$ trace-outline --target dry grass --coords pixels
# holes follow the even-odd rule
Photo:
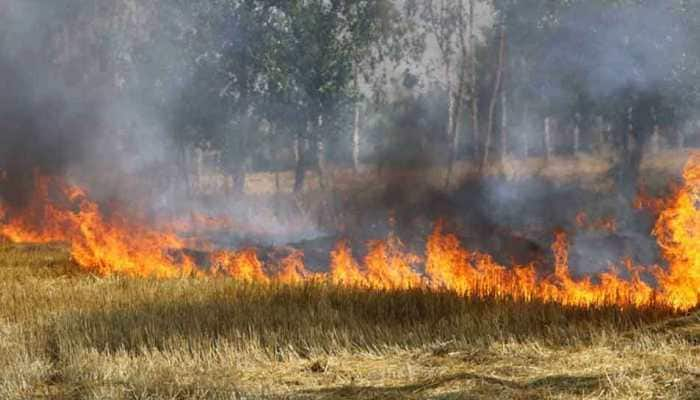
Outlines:
[[[76,271],[62,248],[0,245],[0,399],[214,399],[289,398],[334,399],[338,398],[479,399],[485,398],[548,399],[649,398],[688,399],[700,398],[700,316],[696,314],[671,318],[659,311],[603,309],[593,310],[565,309],[554,305],[480,301],[443,293],[409,292],[371,292],[318,285],[296,287],[248,285],[224,279],[140,280],[89,277]]]
[[[613,164],[613,154],[608,153],[596,154],[583,153],[576,157],[567,156],[555,156],[549,160],[539,157],[522,158],[513,156],[504,159],[502,163],[493,163],[484,171],[484,175],[500,175],[509,180],[517,180],[540,176],[556,183],[575,183],[595,187],[605,175]],[[377,167],[372,165],[362,165],[359,173],[348,167],[331,165],[329,168],[330,180],[336,189],[343,190],[362,188],[373,182],[404,181],[421,182],[439,189],[443,187],[446,171],[445,165],[437,164],[432,167],[422,167],[414,169],[398,168],[386,168],[378,175]],[[246,174],[245,193],[256,196],[278,193],[291,193],[294,185],[294,171],[258,172]],[[643,160],[642,168],[647,178],[666,178],[680,173],[692,149],[682,150],[674,149],[646,155]],[[232,178],[213,171],[207,171],[195,182],[202,193],[220,193],[226,185],[230,185]],[[452,183],[456,184],[478,174],[478,166],[471,161],[455,161]],[[306,172],[305,191],[319,191],[320,187],[317,173],[310,170]],[[609,190],[607,186],[599,189]]]

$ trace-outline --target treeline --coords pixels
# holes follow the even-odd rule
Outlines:
[[[123,0],[109,2],[64,0],[51,1],[10,1],[1,13],[4,57],[49,65],[53,73],[101,111],[102,119],[89,128],[111,131],[110,139],[124,152],[162,154],[175,159],[186,177],[188,153],[196,148],[216,151],[215,167],[233,178],[234,190],[241,191],[248,171],[294,169],[296,190],[302,190],[307,169],[317,170],[322,186],[328,161],[358,168],[363,164],[413,166],[441,163],[447,167],[447,184],[455,160],[468,159],[483,167],[506,156],[551,156],[558,151],[572,154],[609,148],[619,153],[624,180],[634,174],[643,148],[670,144],[683,146],[696,132],[700,66],[700,3],[684,0],[566,0],[179,0],[150,2]],[[20,19],[28,17],[37,29],[30,34],[43,52],[27,55]],[[160,149],[146,138],[154,132],[163,132],[174,146]]]

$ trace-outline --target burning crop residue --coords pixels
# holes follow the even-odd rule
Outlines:
[[[588,230],[601,231],[612,233],[617,232],[617,225],[615,219],[611,217],[594,220],[590,220],[588,216],[585,212],[579,212],[576,216],[575,220],[577,227]]]
[[[428,274],[439,287],[444,287],[467,295],[506,297],[523,301],[537,300],[575,306],[608,305],[612,304],[642,306],[649,305],[656,301],[656,292],[639,278],[639,273],[630,266],[632,279],[624,280],[614,272],[601,273],[596,284],[589,276],[576,280],[570,274],[568,263],[568,240],[566,234],[562,232],[557,233],[552,249],[555,261],[555,269],[553,274],[543,277],[539,275],[535,265],[507,267],[498,264],[488,255],[465,250],[453,234],[444,234],[439,223],[428,242],[427,262]],[[696,303],[676,307],[678,308],[693,307]]]
[[[97,203],[89,199],[82,189],[56,178],[37,177],[32,201],[22,210],[18,212],[5,209],[7,222],[0,227],[0,233],[14,242],[30,242],[34,243],[65,242],[70,245],[72,258],[81,266],[87,270],[101,275],[120,274],[128,276],[148,276],[167,278],[192,273],[194,265],[186,256],[178,263],[166,254],[168,249],[184,249],[185,242],[172,232],[153,229],[149,225],[113,212],[107,217],[100,209]]]
[[[552,248],[555,268],[552,273],[544,274],[541,266],[533,264],[508,266],[500,265],[489,255],[466,248],[455,234],[447,232],[444,222],[438,221],[427,240],[424,257],[410,253],[393,233],[387,239],[368,242],[368,252],[359,263],[346,240],[338,242],[330,255],[330,264],[327,273],[312,273],[304,266],[304,254],[299,250],[293,251],[273,266],[263,262],[254,247],[237,250],[224,249],[207,252],[208,260],[201,266],[188,255],[189,242],[177,234],[180,223],[166,224],[166,228],[129,215],[117,209],[105,214],[84,190],[61,179],[36,176],[33,199],[21,210],[3,206],[0,233],[13,242],[64,242],[70,245],[72,257],[84,270],[105,276],[114,275],[166,278],[189,276],[226,276],[249,282],[295,284],[311,281],[329,282],[337,285],[396,290],[416,288],[453,291],[466,296],[507,298],[519,301],[545,301],[570,306],[659,306],[679,310],[696,308],[700,302],[700,212],[696,207],[700,197],[700,154],[689,160],[684,173],[685,184],[664,204],[653,231],[668,266],[639,266],[622,259],[619,264],[627,273],[625,278],[613,268],[603,274],[573,278],[569,268],[569,243],[565,231],[556,232]],[[612,226],[608,222],[591,225],[597,229],[608,229]],[[655,285],[641,278],[645,274],[655,277]],[[584,225],[586,216],[578,216],[577,222]],[[216,225],[216,221],[204,220],[204,224]]]
[[[685,184],[680,188],[664,210],[660,214],[654,232],[664,256],[668,263],[668,269],[664,270],[659,269],[656,274],[665,302],[679,308],[689,308],[697,305],[700,299],[700,213],[697,208],[700,201],[700,155],[696,154],[691,157],[684,171],[683,176]]]

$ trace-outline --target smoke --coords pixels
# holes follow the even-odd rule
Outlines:
[[[2,196],[6,201],[15,202],[24,201],[31,182],[31,176],[36,169],[43,173],[60,174],[72,163],[81,161],[84,150],[98,126],[95,110],[97,103],[93,95],[80,85],[81,67],[62,67],[54,47],[59,25],[55,19],[61,8],[30,1],[4,2],[0,11],[0,102],[0,134],[2,138],[0,149],[0,167],[5,171],[8,181],[2,185]]]
[[[558,11],[527,20],[524,25],[513,24],[509,33],[507,91],[510,108],[510,150],[521,156],[525,151],[522,143],[527,142],[530,154],[541,154],[543,149],[544,117],[551,117],[557,121],[552,133],[554,151],[568,157],[572,155],[574,125],[578,124],[581,131],[581,151],[596,151],[595,146],[612,144],[617,151],[615,165],[610,174],[615,186],[612,193],[596,196],[579,188],[532,184],[513,184],[485,181],[487,209],[485,213],[493,223],[516,227],[526,224],[528,220],[539,220],[539,225],[569,227],[577,210],[588,210],[616,217],[619,229],[614,238],[602,238],[600,234],[584,234],[574,241],[573,262],[588,270],[606,267],[606,263],[623,251],[641,262],[650,262],[656,254],[649,254],[650,241],[639,240],[650,233],[649,222],[631,208],[641,175],[640,168],[645,143],[657,124],[669,131],[684,124],[684,120],[698,118],[695,112],[688,113],[690,89],[698,85],[688,66],[693,52],[688,23],[675,2],[651,1],[639,4],[610,5],[597,2],[573,2],[569,5],[554,6]],[[596,143],[604,128],[598,121],[611,125],[611,143]],[[543,244],[541,238],[532,235],[533,240]],[[522,15],[516,12],[514,21]],[[518,26],[528,33],[517,31]]]
[[[0,186],[0,197],[14,206],[24,204],[31,192],[35,174],[67,176],[89,186],[91,193],[101,199],[132,200],[154,189],[140,187],[132,177],[148,175],[152,178],[173,163],[174,154],[160,109],[171,99],[174,85],[156,78],[167,64],[177,58],[166,41],[155,40],[144,26],[149,26],[148,19],[156,17],[155,8],[130,2],[97,3],[65,0],[47,2],[32,0],[9,0],[0,5],[0,132],[3,140],[0,149],[0,167],[7,178]],[[138,59],[148,45],[150,52],[161,57],[155,62]]]
[[[652,2],[642,4],[618,6],[611,5],[603,6],[594,2],[578,2],[539,29],[544,41],[535,45],[536,51],[528,55],[533,65],[533,85],[535,93],[546,104],[549,112],[564,111],[570,114],[569,119],[576,111],[605,113],[611,97],[626,97],[630,106],[634,106],[634,95],[641,93],[680,98],[680,87],[694,85],[686,67],[689,57],[692,53],[687,24],[672,2]],[[519,54],[528,54],[526,49]]]
[[[36,174],[64,177],[87,188],[90,195],[108,212],[110,204],[119,204],[146,216],[181,216],[197,210],[232,216],[234,221],[244,219],[258,231],[274,232],[280,240],[289,240],[293,232],[297,239],[320,234],[309,216],[286,218],[291,214],[300,214],[294,202],[278,206],[270,202],[233,202],[221,192],[216,201],[203,195],[194,196],[190,178],[195,173],[192,146],[198,144],[204,147],[225,129],[256,129],[233,125],[221,93],[230,77],[213,68],[231,39],[244,40],[234,26],[212,38],[200,18],[211,18],[211,13],[202,2],[191,7],[185,3],[124,1],[104,2],[61,0],[47,2],[39,0],[7,0],[0,3],[0,177],[0,200],[16,209],[27,205],[33,193]],[[253,159],[250,144],[234,143],[235,149],[224,157]],[[284,219],[295,227],[279,227]],[[182,48],[185,42],[198,48]],[[221,174],[220,165],[211,170]],[[225,160],[235,165],[239,160]]]
[[[687,39],[688,35],[679,16],[671,7],[670,2],[658,2],[651,4],[624,7],[603,12],[588,9],[583,5],[572,10],[564,17],[563,24],[567,35],[573,40],[578,37],[578,41],[573,42],[568,54],[578,54],[578,59],[571,60],[570,64],[588,72],[588,80],[590,92],[594,97],[605,96],[618,90],[630,87],[640,91],[656,89],[659,85],[672,79],[688,53],[690,44]]]
[[[8,179],[0,184],[1,199],[17,206],[26,202],[32,187],[34,173],[69,176],[86,184],[97,199],[137,203],[138,208],[159,213],[197,208],[244,214],[265,231],[277,230],[283,240],[315,237],[322,234],[315,226],[316,215],[286,220],[312,227],[306,230],[278,228],[285,217],[299,212],[292,201],[280,207],[266,203],[265,207],[279,207],[281,216],[256,210],[261,204],[241,204],[225,200],[199,203],[188,195],[187,171],[182,171],[185,155],[177,140],[197,129],[205,142],[223,129],[257,129],[251,140],[270,133],[259,127],[231,124],[231,110],[221,105],[227,82],[222,78],[219,91],[212,92],[221,71],[205,69],[208,59],[217,60],[232,39],[242,40],[236,26],[228,26],[218,43],[202,43],[201,58],[187,60],[177,42],[182,36],[202,34],[205,27],[168,7],[167,3],[131,1],[104,3],[69,0],[5,0],[0,9],[0,166]],[[328,207],[329,220],[340,214],[349,221],[365,212],[370,223],[380,225],[390,212],[398,214],[398,224],[410,231],[420,224],[424,232],[434,218],[451,214],[464,220],[464,226],[478,226],[485,248],[494,237],[505,247],[492,249],[497,254],[505,252],[514,238],[501,235],[500,226],[526,231],[528,224],[544,225],[547,229],[571,221],[574,213],[590,202],[572,202],[578,192],[531,181],[513,186],[493,179],[466,188],[446,200],[425,188],[416,189],[423,177],[400,176],[392,181],[390,168],[427,170],[432,165],[442,166],[445,159],[446,101],[441,64],[434,39],[429,39],[425,53],[417,60],[407,58],[391,68],[386,64],[366,80],[384,82],[390,104],[363,116],[365,147],[370,147],[368,136],[376,139],[374,157],[380,171],[376,180],[385,181],[384,200],[371,196],[346,205],[359,211]],[[639,5],[614,8],[579,1],[552,23],[532,54],[517,42],[518,32],[510,32],[512,69],[520,65],[517,56],[527,57],[529,71],[527,96],[512,96],[511,103],[531,103],[532,122],[513,114],[512,120],[524,120],[531,148],[541,144],[542,116],[555,110],[568,119],[580,104],[579,96],[602,100],[622,92],[660,92],[666,97],[688,81],[682,69],[690,45],[678,14],[666,6]],[[230,157],[252,158],[260,153],[255,145],[234,143],[237,147]],[[297,109],[292,108],[277,121],[281,130],[299,128],[292,121]],[[539,234],[526,238],[546,249],[549,238]],[[348,124],[352,107],[339,107],[348,114],[335,118]],[[344,149],[350,146],[349,135],[335,141]],[[336,158],[348,158],[349,152],[336,149]],[[599,101],[589,113],[605,112]],[[291,135],[285,136],[286,144],[274,147],[291,147]],[[481,16],[479,29],[492,20]],[[128,11],[113,12],[123,2]],[[369,92],[370,82],[361,82],[362,89]],[[648,108],[639,108],[638,114],[650,113]],[[269,165],[283,163],[270,157]],[[580,246],[587,251],[598,246]]]

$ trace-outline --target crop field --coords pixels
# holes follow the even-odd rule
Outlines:
[[[609,307],[569,308],[560,305],[471,298],[423,289],[394,291],[342,288],[323,283],[283,284],[248,284],[228,278],[137,279],[96,277],[79,271],[71,262],[68,251],[60,246],[2,245],[0,252],[0,399],[326,399],[347,398],[470,399],[493,398],[520,399],[638,399],[643,398],[696,399],[700,393],[700,315],[691,311],[678,316],[665,310]]]
[[[700,1],[403,0],[169,0],[0,0],[0,400],[503,399],[700,399],[700,112]]]

